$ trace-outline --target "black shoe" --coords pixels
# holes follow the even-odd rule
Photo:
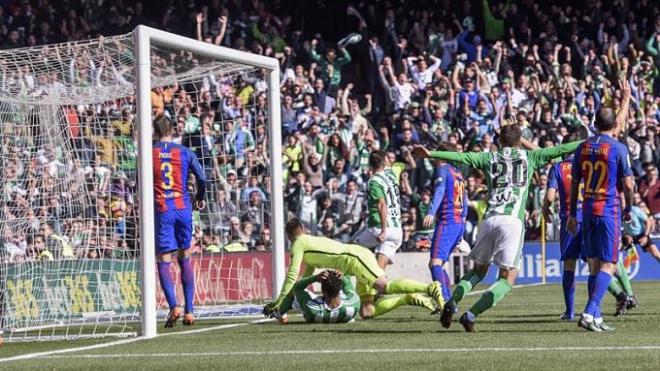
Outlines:
[[[625,293],[620,293],[617,297],[615,316],[619,317],[625,315],[626,311],[627,311],[628,297]]]
[[[449,328],[451,325],[453,317],[453,315],[455,312],[456,304],[453,300],[449,300],[445,305],[442,311],[440,318],[441,325],[445,328]]]
[[[467,312],[460,317],[459,321],[463,326],[466,332],[477,332],[475,328],[474,329],[475,324],[475,321],[472,321],[468,319]]]
[[[635,296],[633,295],[631,295],[627,297],[626,308],[628,310],[638,307],[639,304]]]

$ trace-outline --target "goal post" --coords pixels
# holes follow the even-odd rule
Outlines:
[[[194,151],[207,178],[206,209],[193,212],[193,255],[190,261],[195,277],[195,315],[198,322],[208,318],[259,316],[264,302],[276,296],[284,279],[285,255],[280,69],[277,59],[207,43],[140,25],[129,34],[73,42],[0,51],[0,271],[0,335],[7,341],[34,341],[125,336],[157,337],[157,321],[164,318],[168,310],[157,275],[152,152],[154,115],[166,114],[173,123],[173,140]],[[170,270],[179,304],[183,296],[176,258]],[[189,181],[188,190],[194,192],[195,185]]]
[[[152,143],[151,68],[151,49],[153,45],[186,50],[199,55],[262,68],[268,70],[268,109],[270,138],[271,210],[273,210],[271,232],[273,240],[272,259],[273,270],[272,293],[276,296],[284,279],[284,219],[282,164],[280,101],[280,73],[277,59],[240,51],[195,40],[146,26],[140,25],[134,30],[134,39],[136,54],[136,86],[138,101],[136,121],[139,131],[139,167],[146,170],[140,172],[140,195],[143,200],[153,200],[152,155],[151,149]],[[141,202],[140,214],[143,221],[141,226],[141,245],[143,249],[141,259],[143,311],[142,316],[141,335],[147,338],[156,337],[156,290],[154,224],[143,222],[153,220],[154,206],[152,202]]]

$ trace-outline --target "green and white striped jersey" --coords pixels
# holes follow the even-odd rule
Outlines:
[[[341,300],[341,304],[335,308],[329,308],[325,302],[323,296],[316,296],[303,288],[316,281],[316,276],[310,276],[302,279],[296,284],[295,297],[298,303],[298,309],[302,311],[304,317],[307,322],[322,323],[345,323],[350,321],[355,317],[359,310],[361,303],[359,296],[356,291],[350,277],[346,276],[341,277],[343,286],[339,296]]]
[[[528,151],[530,150],[507,147],[501,149],[496,152],[490,153],[479,152],[475,153],[431,152],[431,157],[465,164],[483,171],[487,180],[489,191],[489,199],[485,217],[496,215],[507,215],[514,216],[524,221],[525,210],[528,194],[528,190],[534,171],[542,167],[551,160],[574,151],[581,142],[573,142],[564,145]]]
[[[384,170],[377,173],[372,176],[368,183],[368,202],[369,218],[368,223],[369,227],[381,227],[381,221],[378,209],[379,200],[384,198],[388,208],[388,213],[387,228],[399,228],[402,226],[401,219],[400,196],[400,191],[397,177],[391,168],[385,168]]]

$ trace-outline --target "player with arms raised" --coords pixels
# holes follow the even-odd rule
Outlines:
[[[479,229],[476,244],[470,255],[475,264],[473,269],[461,278],[453,293],[452,298],[444,307],[441,317],[441,324],[447,328],[451,325],[452,317],[456,306],[486,274],[492,261],[499,265],[499,278],[466,313],[460,317],[460,321],[467,332],[474,332],[475,317],[497,304],[511,289],[517,275],[524,237],[524,219],[529,185],[534,171],[543,166],[552,159],[573,152],[579,143],[574,143],[530,151],[520,148],[522,135],[520,125],[502,126],[499,137],[500,148],[497,152],[483,153],[430,152],[420,145],[414,150],[418,156],[436,158],[465,164],[481,170],[485,173],[490,192],[485,218]]]
[[[568,230],[574,233],[577,231],[577,209],[579,182],[584,181],[582,235],[590,272],[588,283],[589,300],[578,324],[579,327],[596,332],[614,330],[602,321],[601,302],[616,270],[621,240],[621,205],[620,190],[625,198],[624,220],[630,220],[634,184],[627,147],[616,139],[627,114],[630,97],[630,89],[624,80],[622,87],[623,95],[621,110],[616,117],[612,108],[604,108],[599,111],[596,120],[597,135],[590,138],[578,147],[572,167],[571,216],[568,222]]]
[[[452,165],[439,159],[434,178],[434,192],[431,205],[423,221],[424,228],[432,228],[434,221],[436,225],[431,246],[429,266],[433,281],[438,281],[442,284],[443,299],[448,302],[451,298],[451,293],[449,277],[443,266],[451,254],[462,240],[465,229],[465,223],[468,209],[467,207],[468,199],[462,174]],[[439,148],[442,151],[456,151],[456,146],[448,143],[442,143]]]
[[[176,251],[181,274],[185,303],[184,325],[192,325],[194,321],[193,310],[194,288],[194,273],[190,264],[190,251],[193,228],[192,215],[192,206],[187,190],[189,171],[195,175],[197,185],[196,204],[197,209],[203,209],[205,205],[204,197],[206,179],[203,171],[194,153],[189,149],[173,142],[171,137],[172,123],[167,117],[161,115],[154,120],[153,126],[157,141],[152,147],[155,209],[155,231],[158,254],[158,270],[161,286],[170,309],[165,327],[173,327],[181,316],[181,310],[177,305],[177,300],[170,272],[172,253]]]

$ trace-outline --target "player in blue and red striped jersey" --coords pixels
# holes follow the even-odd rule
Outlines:
[[[433,281],[440,281],[445,302],[451,299],[451,293],[449,277],[443,266],[448,259],[450,255],[462,240],[465,229],[465,224],[468,208],[467,192],[462,174],[453,165],[441,160],[437,160],[438,166],[435,172],[434,179],[435,187],[432,202],[427,214],[424,219],[423,224],[424,228],[431,228],[435,220],[436,225],[431,246],[429,266]],[[444,143],[440,145],[440,151],[456,151],[454,144]]]
[[[624,219],[630,220],[634,184],[627,147],[616,139],[617,135],[626,119],[630,98],[630,88],[625,80],[622,85],[623,97],[619,114],[615,117],[614,109],[604,108],[599,111],[596,121],[598,134],[581,143],[576,151],[572,169],[572,179],[570,215],[567,227],[574,234],[577,229],[577,204],[579,184],[583,179],[584,185],[582,211],[583,215],[582,230],[583,243],[587,254],[590,271],[588,282],[589,299],[578,326],[591,331],[606,331],[614,329],[602,322],[601,302],[616,270],[621,240],[621,200],[619,192],[623,192],[625,202]]]
[[[173,252],[177,251],[177,259],[180,267],[185,303],[184,325],[192,325],[194,321],[193,310],[194,288],[194,275],[190,262],[190,251],[193,228],[191,200],[187,190],[189,172],[193,173],[196,179],[197,191],[195,198],[195,206],[200,210],[205,207],[205,175],[195,154],[189,149],[173,142],[171,136],[172,125],[170,120],[163,115],[154,120],[153,126],[157,141],[152,147],[155,209],[155,226],[156,244],[158,252],[158,270],[161,286],[170,309],[165,327],[173,327],[182,314],[178,306],[173,282],[170,274],[171,256]]]
[[[586,258],[582,242],[582,210],[582,195],[578,196],[576,219],[577,223],[575,234],[571,234],[567,229],[567,221],[569,217],[572,175],[573,153],[561,162],[554,164],[548,175],[548,185],[543,207],[543,213],[546,221],[551,221],[550,207],[558,192],[559,197],[560,239],[561,260],[563,264],[562,285],[566,309],[560,318],[564,320],[574,320],[575,271],[578,258]],[[579,138],[575,135],[565,136],[563,143],[568,143],[586,137],[586,133]],[[579,188],[582,192],[582,182]]]

